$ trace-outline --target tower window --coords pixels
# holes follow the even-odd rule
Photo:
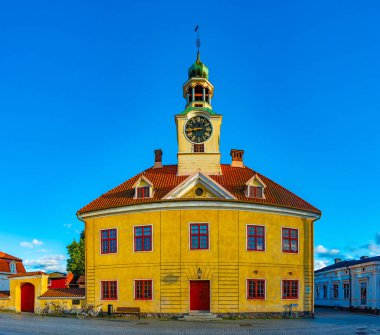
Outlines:
[[[196,87],[195,85],[194,92],[195,97],[194,101],[201,101],[205,100],[203,98],[203,87],[199,85],[197,85]]]
[[[207,88],[205,88],[205,101],[209,102],[209,89]]]
[[[192,102],[193,100],[192,91],[192,87],[189,87],[187,91],[188,98],[188,102]]]
[[[205,152],[204,145],[204,143],[200,143],[202,144],[193,144],[193,151],[194,153]]]

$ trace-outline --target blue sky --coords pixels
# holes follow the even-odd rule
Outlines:
[[[175,164],[177,148],[174,115],[184,110],[185,102],[181,95],[182,85],[187,79],[187,69],[194,61],[196,56],[194,27],[199,23],[201,36],[201,59],[210,68],[210,79],[216,88],[212,108],[223,116],[221,142],[222,162],[230,163],[230,148],[245,149],[245,164],[284,186],[322,210],[323,216],[315,225],[316,268],[329,263],[334,257],[353,258],[380,254],[380,199],[378,195],[380,163],[379,101],[380,83],[380,2],[373,1],[208,1],[195,6],[188,2],[148,1],[57,1],[5,1],[0,8],[0,177],[0,250],[22,258],[28,270],[65,270],[66,245],[78,236],[84,225],[76,219],[76,211],[98,196],[153,164],[153,150],[162,147],[164,164]]]

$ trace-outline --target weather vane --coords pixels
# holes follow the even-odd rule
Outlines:
[[[197,32],[196,47],[197,45],[198,51],[199,53],[200,43],[199,30],[199,26],[197,25],[195,29],[195,32]]]

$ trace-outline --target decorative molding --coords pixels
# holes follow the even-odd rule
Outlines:
[[[235,201],[217,200],[196,200],[190,201],[187,199],[182,200],[178,199],[179,200],[171,200],[139,204],[105,209],[79,214],[77,216],[81,219],[100,217],[112,215],[120,215],[129,213],[157,211],[176,210],[195,210],[200,208],[207,210],[236,210],[256,212],[262,212],[270,214],[276,214],[315,219],[319,219],[320,215],[316,213],[300,210],[283,207],[279,207],[267,205],[255,204]]]
[[[171,191],[162,198],[165,199],[176,199],[180,198],[184,196],[193,188],[198,184],[202,185],[208,192],[212,193],[215,197],[232,200],[236,200],[236,197],[234,196],[222,186],[209,177],[205,174],[198,170],[196,173],[190,176],[177,186]]]

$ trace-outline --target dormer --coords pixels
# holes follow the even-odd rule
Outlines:
[[[153,197],[154,189],[152,182],[147,179],[144,175],[142,175],[133,186],[134,190],[134,198],[136,199],[151,198]]]
[[[261,199],[265,199],[265,190],[266,186],[262,180],[261,180],[257,174],[255,174],[251,179],[247,181],[245,189],[245,193],[246,197],[253,198]]]
[[[12,261],[9,263],[10,273],[15,274],[17,273],[16,262]]]

